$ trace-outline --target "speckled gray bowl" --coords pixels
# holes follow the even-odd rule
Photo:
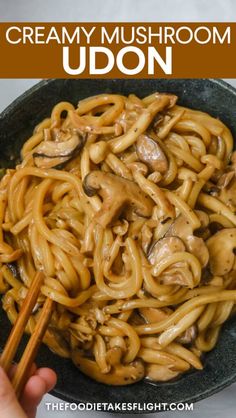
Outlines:
[[[167,80],[51,80],[41,82],[14,101],[0,116],[0,166],[14,166],[15,161],[19,156],[19,151],[24,141],[30,134],[37,123],[49,114],[53,105],[62,100],[68,100],[76,104],[78,100],[88,96],[106,92],[120,93],[124,94],[135,93],[141,97],[156,91],[165,91],[172,92],[178,95],[181,104],[208,112],[226,123],[236,138],[236,90],[222,81],[205,79],[169,79]],[[127,387],[111,387],[95,382],[78,371],[71,361],[60,358],[48,350],[46,346],[41,347],[37,360],[38,365],[50,366],[55,369],[58,375],[58,382],[53,394],[67,401],[84,402],[146,402],[194,402],[207,397],[236,381],[236,317],[225,324],[216,348],[206,355],[203,371],[194,371],[185,375],[178,380],[173,382],[152,385],[143,381]],[[9,323],[4,313],[0,312],[0,348],[4,344],[10,328]]]

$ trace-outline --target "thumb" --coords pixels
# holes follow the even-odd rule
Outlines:
[[[17,399],[11,384],[6,374],[2,368],[1,366],[0,368],[0,417],[3,418],[27,418],[20,405]]]

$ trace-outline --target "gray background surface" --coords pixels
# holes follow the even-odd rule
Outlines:
[[[236,9],[236,0],[230,0],[118,0],[91,0],[87,1],[75,0],[50,0],[46,2],[42,0],[0,0],[0,22],[7,21],[70,21],[83,22],[90,21],[94,22],[103,21],[164,21],[168,22],[179,21],[189,21],[235,21]],[[210,418],[234,418],[236,414],[236,384],[235,384],[213,396],[195,404],[193,412],[174,412],[162,414],[144,414],[139,416],[143,418],[150,417],[178,418],[182,417],[197,418],[203,417]],[[5,79],[0,81],[0,112],[19,95],[40,80],[32,79]],[[45,402],[54,402],[58,400],[47,394],[40,405],[38,411],[37,418],[53,418],[58,417],[62,418],[95,417],[109,417],[110,414],[86,412],[46,412]],[[236,87],[236,80],[227,80]]]

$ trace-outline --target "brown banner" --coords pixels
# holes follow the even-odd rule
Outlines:
[[[70,23],[0,23],[0,49],[1,53],[0,72],[0,78],[127,78],[131,77],[140,78],[186,78],[190,77],[203,78],[236,78],[236,62],[235,58],[236,44],[236,23]]]

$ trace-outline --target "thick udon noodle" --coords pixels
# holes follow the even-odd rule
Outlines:
[[[69,102],[58,103],[52,110],[51,117],[44,120],[36,127],[32,136],[24,144],[21,152],[22,162],[13,169],[8,169],[0,184],[0,289],[3,294],[2,303],[10,321],[14,323],[36,271],[41,270],[46,275],[40,296],[28,323],[26,331],[32,334],[46,296],[56,301],[52,318],[43,342],[62,357],[71,357],[82,372],[99,381],[115,385],[130,384],[145,377],[155,381],[170,380],[192,368],[203,369],[202,353],[212,350],[216,343],[223,323],[233,314],[236,299],[235,280],[236,214],[236,199],[233,194],[235,182],[235,159],[232,153],[233,140],[230,131],[221,121],[201,112],[178,106],[174,95],[155,93],[143,99],[131,94],[127,97],[116,94],[103,94],[81,100],[76,108]]]

